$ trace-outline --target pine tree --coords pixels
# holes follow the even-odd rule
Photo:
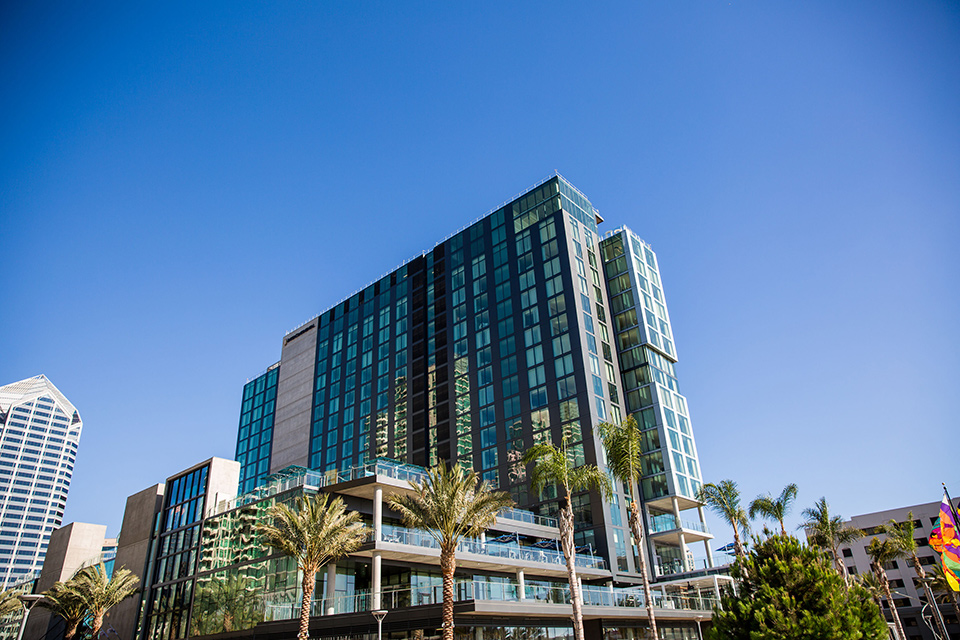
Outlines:
[[[763,540],[755,539],[753,549],[733,565],[732,574],[737,583],[736,594],[729,592],[722,598],[723,610],[715,612],[709,637],[713,640],[786,640],[814,638],[826,640],[885,640],[888,636],[887,627],[876,604],[867,591],[857,584],[847,587],[826,556],[817,549],[805,546],[792,536],[775,535]]]

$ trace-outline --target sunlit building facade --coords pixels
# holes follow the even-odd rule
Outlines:
[[[4,588],[24,581],[40,571],[51,534],[61,524],[82,428],[82,421],[77,410],[45,376],[41,375],[0,387],[0,514],[0,584]]]
[[[510,494],[519,506],[544,516],[556,515],[556,496],[531,494],[521,456],[533,443],[566,441],[579,461],[605,466],[596,425],[633,415],[645,430],[644,476],[641,487],[649,535],[645,555],[655,577],[668,578],[711,568],[710,539],[696,495],[702,479],[686,398],[681,393],[675,369],[677,352],[656,256],[651,247],[625,226],[602,234],[602,218],[586,196],[556,174],[284,336],[280,362],[245,386],[236,457],[247,489],[291,465],[327,472],[352,468],[379,457],[426,467],[442,462],[466,464]],[[607,557],[617,582],[633,583],[638,579],[636,558],[627,523],[628,493],[619,485],[609,501],[587,492],[573,496],[578,543]],[[267,376],[275,376],[275,392]]]

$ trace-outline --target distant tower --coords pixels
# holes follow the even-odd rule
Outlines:
[[[83,423],[75,408],[45,376],[41,375],[0,387],[0,588],[5,588],[30,577],[41,568],[51,532],[61,525]]]

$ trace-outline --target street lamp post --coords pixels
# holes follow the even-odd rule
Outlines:
[[[39,594],[22,594],[17,597],[23,604],[25,609],[25,613],[20,623],[17,636],[17,640],[22,640],[27,620],[32,608],[43,596]]]
[[[699,640],[703,640],[701,625],[702,616],[697,616],[695,620],[697,625],[698,631]]]
[[[371,611],[372,615],[374,616],[377,621],[378,625],[378,640],[382,640],[382,622],[388,611],[380,609]]]

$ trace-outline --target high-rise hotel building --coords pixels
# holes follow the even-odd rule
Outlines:
[[[0,387],[0,587],[5,588],[30,577],[41,569],[51,533],[61,524],[83,423],[76,409],[45,376],[41,375]]]
[[[244,387],[236,456],[241,465],[241,492],[253,489],[268,476],[295,465],[325,472],[346,469],[379,457],[426,466],[442,462],[466,464],[513,496],[519,506],[547,516],[556,513],[556,496],[531,493],[521,455],[535,443],[566,441],[580,462],[605,465],[596,425],[633,415],[645,431],[641,494],[648,531],[646,556],[660,579],[712,565],[702,507],[695,498],[702,479],[688,408],[676,375],[677,352],[657,259],[651,247],[626,227],[601,232],[602,219],[585,195],[560,176],[555,175],[285,335],[279,361]],[[628,493],[620,485],[608,500],[587,491],[573,497],[578,542],[606,557],[618,583],[631,583],[637,578],[627,519]]]

